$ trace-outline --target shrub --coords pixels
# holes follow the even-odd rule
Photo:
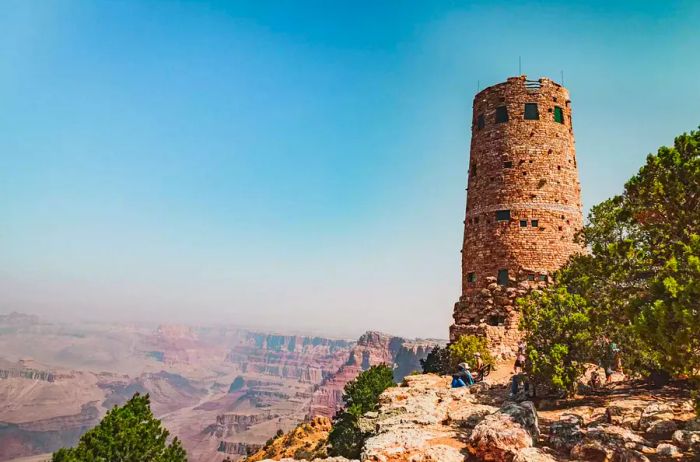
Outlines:
[[[361,416],[368,412],[376,410],[380,394],[385,390],[394,385],[392,369],[385,365],[373,366],[358,375],[357,379],[345,384],[343,400],[345,404],[345,409],[337,417],[329,434],[330,455],[341,456],[351,459],[358,459],[367,435],[360,430],[358,421]]]
[[[452,368],[452,361],[450,352],[448,348],[437,345],[428,353],[425,359],[421,359],[420,362],[423,373],[434,373],[442,375],[449,374]]]
[[[492,365],[496,362],[487,346],[487,339],[471,335],[463,335],[448,347],[451,355],[451,366],[450,371],[454,370],[459,363],[465,362],[473,367],[475,359],[475,353],[480,353],[483,362],[488,365]]]
[[[572,395],[576,390],[577,381],[584,372],[585,364],[598,356],[595,327],[590,321],[590,308],[585,299],[578,295],[570,294],[565,287],[556,286],[542,291],[533,291],[529,295],[518,300],[522,315],[520,326],[525,332],[525,340],[527,344],[527,356],[526,369],[534,385],[541,385],[567,395]]]
[[[487,342],[485,338],[469,335],[460,336],[457,341],[448,346],[442,347],[438,345],[434,347],[424,360],[420,360],[423,373],[434,373],[442,375],[447,375],[455,372],[459,363],[465,362],[473,367],[475,360],[475,353],[480,353],[483,362],[488,365],[492,365],[496,362],[487,346]]]

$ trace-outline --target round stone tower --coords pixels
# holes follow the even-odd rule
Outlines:
[[[517,343],[519,317],[514,300],[534,287],[545,285],[551,273],[563,265],[572,254],[583,251],[574,241],[574,235],[582,226],[582,208],[576,160],[569,93],[564,87],[545,77],[533,82],[523,76],[486,88],[474,97],[471,147],[468,175],[467,201],[462,252],[462,294],[454,309],[454,323],[450,329],[451,341],[464,334],[487,336],[493,350],[507,355]]]

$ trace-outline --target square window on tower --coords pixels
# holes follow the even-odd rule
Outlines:
[[[527,227],[527,220],[520,220],[520,227]]]
[[[498,271],[497,278],[498,284],[502,286],[507,286],[508,282],[508,270],[506,269],[499,269]]]
[[[503,123],[508,121],[508,114],[507,107],[505,106],[501,106],[496,108],[495,121],[498,125],[498,123]]]
[[[529,120],[539,120],[539,115],[537,103],[525,103],[524,112],[524,119]]]
[[[538,220],[531,220],[531,226],[536,228],[537,226],[538,228]]]
[[[472,283],[476,282],[477,278],[476,273],[474,272],[469,272],[467,276],[467,278],[468,282]]]
[[[496,211],[496,221],[509,221],[510,219],[510,210],[500,210]]]
[[[554,111],[554,121],[561,124],[564,124],[564,120],[563,111],[561,107],[557,106],[555,106]]]
[[[485,119],[483,114],[479,114],[477,118],[477,129],[480,130],[484,128],[485,126]]]

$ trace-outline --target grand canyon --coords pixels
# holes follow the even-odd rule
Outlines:
[[[191,461],[220,461],[227,457],[235,461],[259,447],[279,430],[287,431],[303,420],[316,416],[333,416],[341,404],[344,385],[370,366],[381,363],[392,365],[396,381],[420,367],[420,362],[439,340],[410,340],[376,332],[367,332],[356,340],[261,332],[234,326],[191,326],[177,325],[143,326],[116,324],[52,323],[34,316],[14,312],[0,316],[0,461],[19,460],[46,460],[49,453],[61,447],[75,444],[81,434],[98,423],[107,410],[123,403],[135,393],[149,393],[154,413],[171,433],[183,441]]]

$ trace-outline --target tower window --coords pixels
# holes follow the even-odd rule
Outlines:
[[[484,128],[485,124],[485,119],[483,114],[479,114],[477,118],[477,129],[480,130]]]
[[[478,164],[474,163],[471,168],[471,173],[473,177],[476,177],[477,173],[477,165]]]
[[[564,120],[563,111],[561,107],[557,106],[555,106],[554,111],[554,121],[561,124],[564,124]]]
[[[477,278],[476,273],[474,272],[469,272],[467,276],[467,281],[471,283],[472,283],[476,282]]]
[[[527,227],[527,220],[520,220],[520,227]]]
[[[531,220],[531,226],[534,227],[538,227],[538,220]]]
[[[545,281],[547,280],[547,276],[543,274],[538,276],[540,281]]]
[[[499,269],[497,278],[498,284],[502,286],[506,286],[508,283],[508,270],[506,269]]]
[[[490,315],[487,320],[487,324],[493,326],[500,326],[504,324],[505,322],[505,317],[501,315]]]
[[[503,168],[512,168],[513,164],[512,161],[504,161],[503,164]]]
[[[537,103],[525,103],[524,112],[524,119],[529,120],[539,120],[539,115]]]
[[[496,108],[495,122],[498,123],[503,123],[508,121],[508,114],[506,106],[501,106]]]
[[[500,210],[496,211],[496,221],[509,221],[510,219],[510,210]]]
[[[528,274],[527,278],[529,282],[530,281],[534,281],[535,279],[535,275],[533,274]]]

